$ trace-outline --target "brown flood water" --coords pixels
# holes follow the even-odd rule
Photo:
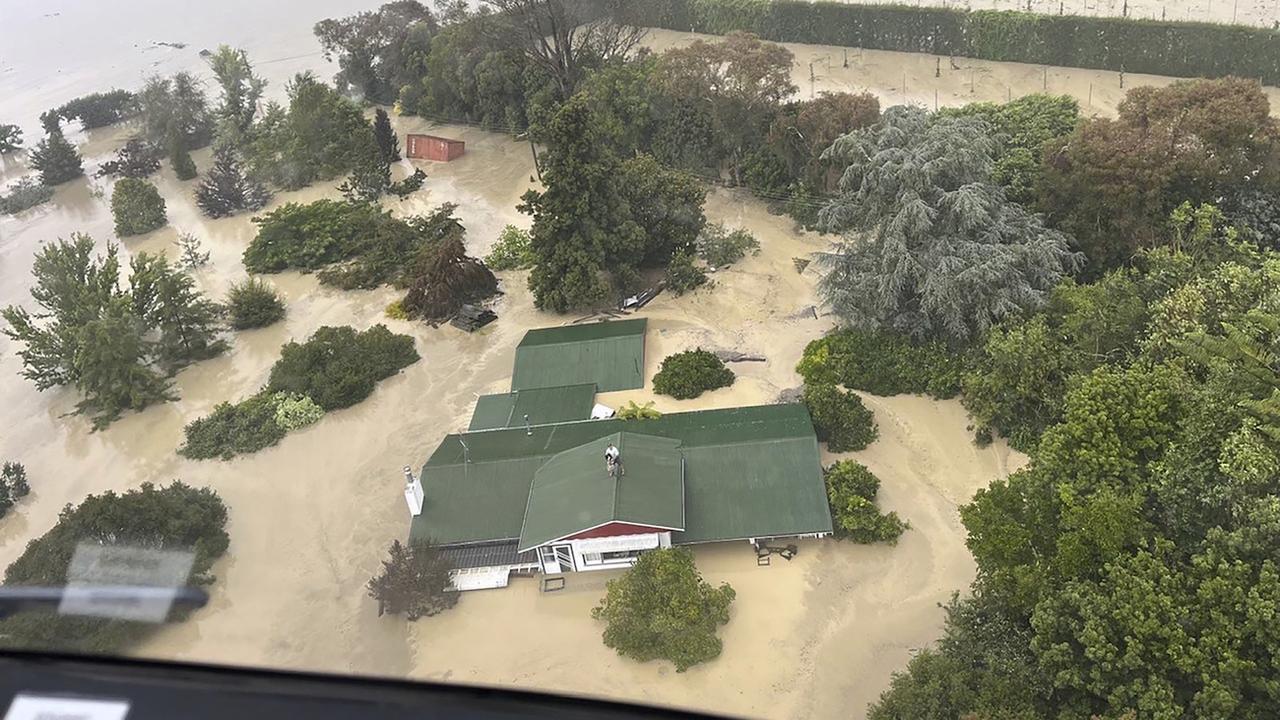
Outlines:
[[[215,488],[229,505],[231,549],[218,566],[211,605],[180,626],[165,628],[137,652],[155,657],[451,680],[604,695],[760,717],[859,717],[913,652],[936,638],[943,616],[937,604],[966,587],[975,573],[955,507],[1026,460],[1000,443],[981,450],[971,445],[962,406],[918,397],[866,398],[880,425],[880,439],[856,457],[883,478],[880,505],[900,513],[912,526],[895,548],[808,541],[796,561],[759,568],[744,544],[698,548],[698,563],[711,582],[729,581],[738,592],[721,659],[679,675],[664,663],[636,664],[604,648],[589,613],[610,574],[572,577],[567,592],[541,596],[534,581],[517,580],[506,590],[470,593],[445,615],[412,623],[378,615],[363,589],[392,539],[405,536],[408,521],[400,494],[400,467],[420,464],[444,434],[464,427],[476,395],[507,387],[515,345],[526,329],[571,320],[534,310],[521,273],[504,273],[497,323],[475,335],[382,318],[393,291],[346,292],[320,287],[313,277],[289,273],[267,277],[289,300],[289,316],[277,326],[233,335],[229,354],[184,370],[174,380],[181,399],[125,418],[96,434],[72,411],[77,397],[66,389],[39,393],[22,378],[13,342],[0,337],[0,459],[21,459],[31,474],[34,493],[0,523],[0,568],[54,523],[61,508],[89,494],[178,479]],[[689,402],[655,397],[647,390],[607,394],[607,404],[652,400],[665,411],[771,402],[781,390],[800,384],[793,368],[806,342],[832,327],[831,318],[800,315],[816,302],[814,269],[797,272],[792,261],[826,245],[744,195],[716,189],[707,200],[708,219],[748,228],[762,241],[761,253],[713,276],[715,288],[678,298],[663,294],[644,310],[650,322],[648,376],[668,353],[699,346],[763,353],[768,362],[735,364],[736,384]],[[208,412],[218,402],[246,397],[263,383],[281,344],[328,324],[370,325],[378,321],[414,337],[423,360],[381,384],[368,400],[289,436],[274,448],[227,462],[191,462],[175,455],[184,424]],[[443,202],[457,202],[472,254],[483,255],[504,223],[529,224],[513,207],[533,180],[528,146],[503,136],[448,125],[434,130],[467,141],[467,154],[451,164],[423,164],[429,175],[424,191],[406,201],[387,201],[396,213],[422,212]],[[77,231],[89,232],[102,244],[112,239],[108,181],[82,179],[59,187],[53,204],[0,222],[0,304],[29,301],[31,258],[42,242]],[[170,226],[121,243],[123,252],[170,251],[177,231],[194,232],[213,255],[195,276],[201,288],[216,298],[245,274],[239,256],[254,233],[247,216],[205,220],[191,202],[192,183],[177,182],[167,167],[156,179],[168,205]],[[815,88],[868,87],[891,105],[901,76],[932,78],[932,57],[868,52],[855,64],[819,79]],[[102,86],[87,64],[56,99],[44,84],[15,80],[14,60],[0,58],[0,89],[13,88],[0,113],[28,124],[41,108]],[[281,32],[277,56],[302,55],[279,79],[308,64],[328,76],[307,31],[313,19],[267,14],[261,33]],[[1014,83],[1012,95],[1039,90],[1040,68],[986,62],[973,95],[956,90],[942,102],[1001,99],[998,78]],[[91,170],[128,137],[127,127],[75,134]],[[807,91],[808,61],[839,49],[795,45],[797,82]],[[330,184],[278,196],[273,205],[338,195]],[[140,76],[149,60],[125,59],[111,72]],[[654,32],[648,42],[659,47],[688,40],[688,34]],[[323,17],[359,4],[331,1],[307,10]],[[1119,95],[1094,91],[1095,111],[1110,111]],[[427,127],[415,118],[395,118],[400,133]],[[15,178],[24,168],[9,159],[0,176]],[[155,39],[183,39],[159,27],[143,35]],[[236,40],[236,28],[201,28],[217,42],[216,30]],[[194,158],[202,170],[210,162],[206,150]],[[147,59],[164,49],[128,51]]]

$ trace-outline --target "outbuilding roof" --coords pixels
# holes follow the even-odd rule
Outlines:
[[[684,531],[673,533],[673,542],[684,543],[832,532],[815,433],[806,409],[797,403],[667,414],[653,420],[591,420],[539,426],[448,435],[423,467],[424,511],[412,521],[411,538],[431,539],[442,544],[520,539],[535,474],[557,454],[618,433],[632,433],[677,440],[684,463]],[[598,461],[603,465],[603,444]]]
[[[535,388],[481,396],[477,402],[468,430],[473,431],[506,428],[523,428],[526,424],[537,425],[589,419],[594,406],[595,384],[590,383],[546,388]]]
[[[679,531],[684,529],[683,461],[679,440],[629,432],[618,432],[598,438],[552,456],[534,473],[519,542],[521,552],[613,521]],[[620,451],[617,469],[610,475],[603,454],[611,444]]]
[[[529,330],[517,347],[511,390],[520,390],[589,383],[595,384],[600,392],[643,388],[644,350],[646,320],[642,318]]]

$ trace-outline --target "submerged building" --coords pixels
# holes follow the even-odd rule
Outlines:
[[[828,535],[832,530],[816,437],[806,408],[796,403],[666,414],[651,420],[618,420],[595,402],[595,393],[643,387],[645,319],[531,330],[517,348],[512,391],[480,397],[467,432],[446,436],[421,470],[421,510],[412,520],[411,539],[434,541],[455,565],[454,584],[460,590],[506,586],[510,573],[563,573],[630,566],[644,550],[674,545]]]

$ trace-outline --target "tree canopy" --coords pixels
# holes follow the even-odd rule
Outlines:
[[[38,308],[35,314],[20,306],[10,306],[1,313],[9,326],[3,332],[22,345],[23,376],[34,382],[38,390],[74,384],[84,396],[80,409],[96,413],[95,426],[102,427],[127,410],[139,410],[151,404],[173,398],[163,377],[190,363],[219,354],[227,346],[218,337],[220,309],[200,295],[189,276],[173,269],[163,257],[140,253],[132,259],[128,291],[120,287],[120,266],[115,245],[108,243],[105,256],[94,256],[94,240],[85,234],[74,234],[71,239],[48,243],[36,255],[32,270],[35,281],[31,294]]]
[[[869,715],[876,720],[928,716],[931,712],[1036,718],[1145,717],[1189,718],[1268,717],[1280,711],[1280,691],[1271,668],[1280,648],[1268,618],[1280,595],[1275,544],[1280,526],[1280,403],[1280,323],[1271,311],[1280,265],[1277,254],[1238,239],[1213,207],[1187,207],[1157,241],[1158,249],[1139,251],[1131,268],[1115,270],[1091,284],[1064,283],[1039,313],[993,331],[965,385],[965,399],[980,420],[1003,432],[1019,433],[1032,458],[1029,466],[979,492],[960,512],[979,571],[970,597],[952,604],[943,640],[911,663]]]
[[[111,207],[117,236],[123,237],[150,232],[166,224],[165,202],[154,185],[144,180],[126,177],[116,182],[112,190]]]
[[[841,137],[823,155],[845,166],[838,196],[824,208],[819,219],[825,229],[845,233],[836,249],[820,257],[827,271],[819,284],[822,294],[842,320],[855,327],[892,329],[914,337],[941,337],[960,342],[973,338],[1001,319],[1040,307],[1054,284],[1080,267],[1080,258],[1069,250],[1067,236],[1044,226],[1041,219],[1010,200],[990,178],[995,143],[985,122],[971,118],[931,118],[923,109],[901,106],[888,109],[879,125]]]
[[[5,570],[4,585],[57,587],[66,584],[72,558],[79,544],[114,545],[193,552],[193,560],[186,585],[205,588],[213,584],[212,565],[228,548],[229,538],[225,530],[228,511],[214,490],[192,487],[176,481],[160,488],[149,483],[120,494],[111,491],[89,496],[76,506],[66,505],[53,528],[29,543],[22,554]],[[27,611],[0,620],[0,633],[7,647],[44,651],[119,654],[134,648],[160,628],[153,623],[43,611]],[[189,611],[176,607],[169,612],[169,621],[183,620]]]
[[[375,11],[367,11],[343,18],[322,20],[315,25],[314,32],[328,60],[337,59],[340,70],[334,80],[340,91],[352,90],[369,101],[382,104],[393,103],[401,87],[413,79],[405,70],[413,66],[413,56],[424,57],[429,50],[431,38],[438,26],[430,10],[417,0],[397,0],[382,5]]]
[[[1153,247],[1164,239],[1163,228],[1168,215],[1180,202],[1214,202],[1252,192],[1275,193],[1280,184],[1280,126],[1269,114],[1269,102],[1257,82],[1238,78],[1179,81],[1163,88],[1140,87],[1130,90],[1118,108],[1116,119],[1094,118],[1081,121],[1078,127],[1045,156],[1040,189],[1040,206],[1054,225],[1074,235],[1089,259],[1095,276],[1128,260],[1140,249]]]
[[[620,655],[642,662],[658,659],[670,660],[679,672],[719,656],[722,645],[716,629],[729,621],[729,610],[736,593],[727,583],[714,588],[703,579],[694,564],[692,552],[686,548],[666,548],[645,552],[623,576],[608,582],[605,598],[592,611],[592,617],[607,624],[603,636],[604,644],[618,651]]]
[[[395,539],[389,549],[389,558],[382,561],[383,567],[379,574],[371,578],[367,586],[369,595],[379,603],[379,613],[403,614],[410,621],[440,613],[456,605],[459,593],[451,589],[450,572],[452,568],[447,559],[432,544],[419,542],[404,544]]]
[[[52,131],[31,151],[31,165],[39,172],[42,185],[50,186],[58,185],[84,175],[82,160],[77,150],[64,136],[61,131]]]

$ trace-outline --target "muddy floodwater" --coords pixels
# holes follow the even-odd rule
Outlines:
[[[187,368],[173,380],[179,399],[124,418],[96,434],[83,417],[71,415],[77,398],[70,390],[37,391],[21,377],[15,343],[0,337],[0,458],[23,461],[32,480],[33,494],[0,522],[0,568],[53,525],[61,508],[90,494],[179,479],[216,489],[229,507],[230,550],[216,566],[211,604],[183,624],[162,629],[137,652],[154,657],[424,678],[595,694],[770,718],[860,717],[914,650],[936,639],[943,619],[939,605],[971,581],[975,571],[956,509],[978,490],[1026,461],[999,442],[980,449],[972,444],[961,404],[910,396],[864,398],[879,422],[880,438],[855,457],[883,479],[879,502],[912,525],[896,547],[805,541],[796,560],[759,568],[745,543],[698,548],[698,565],[711,582],[728,581],[738,590],[720,659],[677,675],[669,664],[625,661],[600,643],[601,626],[588,617],[610,573],[574,575],[565,591],[543,596],[533,580],[515,579],[509,589],[466,594],[453,611],[413,623],[378,615],[363,589],[391,541],[408,532],[399,468],[422,463],[444,434],[464,428],[477,395],[507,388],[516,344],[526,329],[569,320],[534,310],[522,273],[503,273],[498,322],[475,334],[384,319],[393,290],[347,292],[319,286],[314,277],[292,273],[266,277],[288,299],[287,319],[271,327],[232,335],[229,354]],[[38,112],[80,94],[116,85],[134,88],[147,73],[201,68],[197,50],[225,41],[246,46],[278,96],[285,77],[305,68],[331,75],[308,31],[315,20],[366,6],[358,2],[198,4],[177,12],[158,2],[129,2],[138,19],[127,23],[90,2],[0,2],[0,122],[20,122],[34,136]],[[755,233],[762,251],[713,276],[714,287],[678,298],[663,294],[642,312],[648,318],[647,377],[670,352],[699,347],[764,354],[767,362],[735,364],[737,383],[689,402],[655,397],[648,389],[605,394],[606,404],[653,400],[663,412],[764,403],[800,383],[794,368],[805,344],[834,325],[817,307],[815,268],[797,271],[795,261],[827,246],[824,237],[800,231],[745,194],[717,188],[707,197],[707,217]],[[380,384],[369,400],[289,435],[278,446],[227,462],[190,462],[175,455],[185,423],[258,390],[285,341],[305,338],[321,325],[379,323],[413,336],[423,360]],[[851,50],[846,69],[843,48],[791,45],[801,96],[828,89],[870,90],[887,105],[902,101],[945,105],[1013,97],[1042,90],[1072,93],[1089,113],[1111,114],[1123,93],[1115,73],[960,60],[958,69],[931,56]],[[484,255],[503,225],[530,223],[514,209],[519,196],[534,184],[529,147],[510,138],[461,126],[434,126],[431,131],[463,139],[468,152],[450,164],[422,164],[429,177],[422,192],[386,206],[401,215],[456,202],[471,254]],[[0,218],[0,305],[29,302],[31,258],[43,243],[79,231],[113,242],[108,181],[83,178],[59,187],[52,203],[19,216]],[[172,251],[177,232],[195,233],[213,258],[194,278],[215,299],[245,275],[239,257],[255,231],[247,216],[208,221],[192,204],[193,182],[178,182],[167,167],[154,178],[168,205],[168,227],[120,242],[123,254]],[[72,134],[91,172],[130,136],[128,126]],[[272,206],[338,196],[331,183],[277,196]],[[654,31],[646,41],[657,49],[690,41],[692,34]],[[0,164],[0,180],[25,174],[23,162],[9,157]],[[116,35],[72,41],[109,21],[121,25]],[[426,130],[423,120],[395,117],[397,132]],[[1168,83],[1172,79],[1129,75],[1125,85]],[[202,171],[210,164],[207,149],[194,156]],[[401,178],[414,167],[403,161],[393,171]],[[151,44],[156,41],[189,43],[181,49]]]

